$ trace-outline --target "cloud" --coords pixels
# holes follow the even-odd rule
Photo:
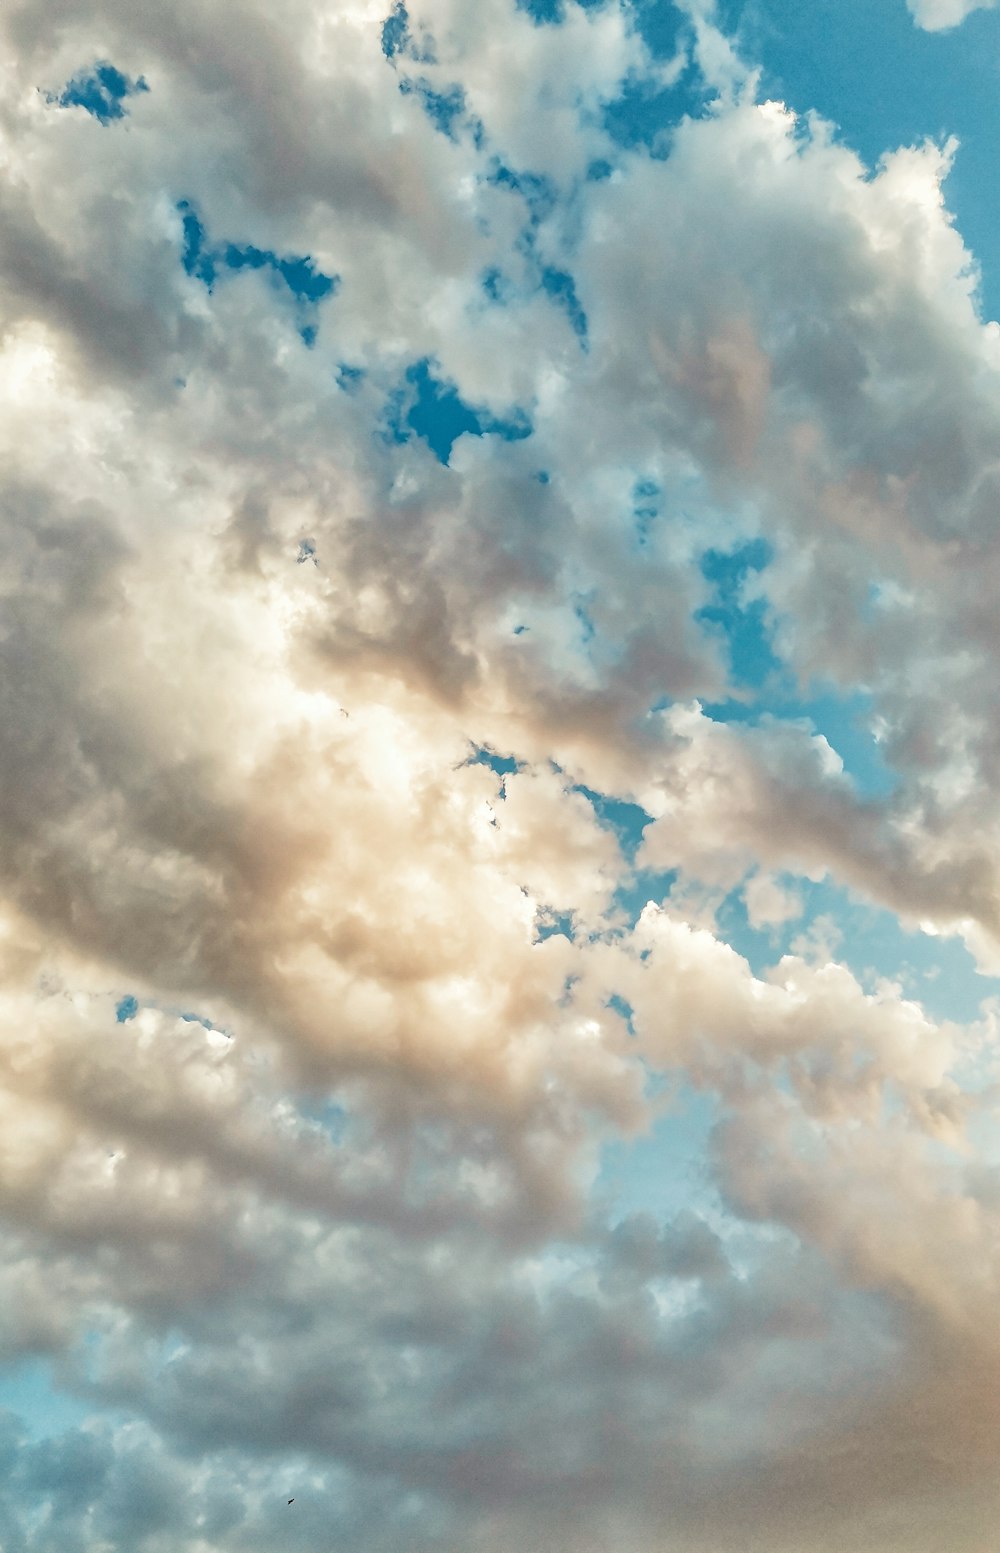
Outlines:
[[[808,883],[827,878],[997,960],[994,462],[999,418],[997,331],[978,316],[975,269],[941,197],[954,145],[904,148],[869,170],[823,125],[768,101],[706,12],[680,41],[705,105],[652,154],[611,135],[608,105],[663,81],[624,8],[569,5],[555,26],[512,4],[414,3],[384,49],[387,6],[140,5],[17,3],[5,13],[0,357],[0,1224],[0,1356],[38,1359],[91,1416],[41,1440],[4,1417],[0,1539],[13,1549],[215,1550],[313,1546],[321,1532],[357,1549],[654,1548],[669,1521],[679,1549],[906,1550],[978,1549],[995,1504],[996,1165],[986,1135],[996,1078],[994,1018],[949,1023],[846,962],[837,924],[810,917]],[[685,1087],[713,1111],[703,1184],[681,1208],[622,1214],[602,1174],[603,1149],[677,1125],[669,1098]],[[751,546],[773,661],[752,685],[713,628],[711,565]],[[804,710],[813,687],[870,704],[894,786],[873,797]],[[752,967],[728,939],[724,902],[740,891],[752,928],[796,924],[798,949]],[[59,98],[96,61],[136,84],[120,117]]]
[[[929,31],[943,31],[959,25],[967,16],[978,10],[992,8],[996,0],[907,0],[908,7],[917,26]]]
[[[744,888],[748,919],[752,927],[758,928],[779,925],[801,915],[802,907],[801,898],[781,885],[779,881],[766,874],[754,874]]]

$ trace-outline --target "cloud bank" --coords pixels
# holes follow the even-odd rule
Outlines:
[[[931,1008],[809,904],[824,887],[1000,968],[995,512],[1000,464],[1000,329],[978,314],[975,265],[942,200],[953,144],[899,148],[868,170],[825,124],[759,98],[756,77],[707,15],[678,13],[673,53],[652,49],[631,9],[373,3],[13,2],[3,15],[0,624],[0,1358],[37,1367],[81,1410],[76,1425],[0,1413],[0,1541],[12,1550],[213,1553],[282,1547],[615,1550],[978,1553],[995,1515],[999,1165],[990,1129],[997,1079],[997,1004],[964,1021]],[[642,1140],[661,1153],[640,1208],[617,1202],[605,1159]],[[708,1112],[696,1175],[674,1181],[669,1156],[695,1101]],[[663,123],[646,139],[622,131],[623,107],[657,98]],[[842,745],[819,707],[854,707]],[[856,746],[886,775],[867,784]],[[921,26],[961,19],[924,6]]]

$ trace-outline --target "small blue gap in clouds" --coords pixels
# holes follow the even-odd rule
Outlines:
[[[670,1109],[656,1121],[651,1134],[631,1140],[610,1142],[602,1149],[601,1166],[595,1185],[595,1194],[608,1201],[614,1223],[634,1212],[651,1213],[660,1223],[673,1218],[683,1208],[697,1208],[700,1201],[716,1201],[709,1170],[710,1138],[721,1111],[717,1098],[680,1081],[674,1089]]]
[[[591,804],[601,825],[615,833],[623,853],[629,860],[633,859],[641,842],[644,830],[652,821],[652,816],[636,803],[606,795],[581,784],[577,784],[570,790],[584,796]]]
[[[205,229],[189,201],[181,200],[176,207],[181,215],[184,244],[181,263],[186,273],[200,280],[210,291],[216,276],[216,262],[210,251],[205,249]]]
[[[652,480],[641,480],[636,482],[632,493],[634,517],[638,542],[642,548],[647,544],[652,525],[660,515],[659,498],[662,493],[660,487]]]
[[[437,129],[452,141],[457,140],[455,126],[465,113],[465,98],[463,89],[457,83],[444,92],[434,90],[426,79],[405,78],[399,82],[399,91],[404,95],[417,95],[428,117]]]
[[[578,298],[573,278],[568,272],[547,266],[541,271],[541,283],[546,294],[566,311],[572,330],[585,345],[588,333],[588,323],[587,316]]]
[[[845,770],[862,796],[868,798],[884,798],[894,790],[897,784],[897,776],[884,760],[881,747],[871,731],[872,696],[863,690],[845,696],[834,689],[813,695],[790,708],[790,714],[808,717],[842,758]]]
[[[750,923],[743,894],[746,882],[742,882],[726,896],[716,911],[717,936],[724,941],[747,962],[754,976],[760,978],[765,970],[774,964],[787,949],[788,943],[803,930],[802,918],[772,927],[755,928]],[[793,886],[802,895],[797,879]]]
[[[563,1008],[572,1006],[573,1000],[574,990],[581,979],[579,975],[567,975],[564,979],[562,992],[557,1004]]]
[[[456,388],[433,377],[426,359],[407,369],[406,379],[417,391],[406,416],[406,425],[426,441],[442,464],[448,464],[454,443],[462,434],[482,435],[482,425],[476,412],[461,399]]]
[[[464,764],[469,766],[476,765],[486,765],[497,775],[503,776],[515,773],[523,768],[523,763],[518,761],[516,757],[500,755],[486,746],[474,746],[474,753]]]
[[[473,746],[473,753],[464,764],[468,766],[485,765],[501,779],[496,796],[502,801],[506,801],[506,780],[509,775],[514,774],[523,769],[523,763],[512,756],[503,756],[484,746]]]
[[[564,13],[562,0],[516,0],[517,9],[530,15],[536,25],[557,25],[562,22]]]
[[[669,0],[632,0],[629,9],[637,29],[650,52],[657,59],[668,59],[674,57],[685,32],[691,31],[689,17]],[[530,16],[537,26],[558,25],[564,21],[566,12],[564,0],[516,0],[517,8]],[[576,0],[583,10],[599,9],[605,0]]]
[[[575,941],[572,913],[560,913],[547,906],[540,906],[536,912],[533,942],[539,943],[558,935],[564,936],[571,942]]]
[[[409,441],[411,431],[423,439],[443,465],[448,465],[455,441],[465,433],[477,436],[496,435],[506,441],[520,440],[532,435],[533,427],[525,414],[519,410],[508,420],[494,418],[486,412],[478,411],[463,401],[454,385],[436,377],[432,371],[430,358],[425,358],[406,368],[404,388],[390,396],[387,419],[389,440],[402,444]]]
[[[298,1100],[297,1109],[301,1117],[322,1129],[332,1142],[340,1144],[344,1141],[351,1120],[350,1114],[345,1106],[329,1099],[315,1099],[307,1098]]]
[[[544,175],[527,171],[515,172],[511,167],[495,159],[486,180],[493,187],[506,188],[521,196],[527,208],[529,223],[529,242],[534,229],[552,212],[556,203],[556,191],[551,181]]]
[[[180,1011],[177,1016],[181,1021],[199,1025],[206,1030],[223,1034],[227,1033],[206,1016],[191,1011]]]
[[[762,598],[746,598],[746,583],[751,574],[760,572],[769,564],[773,553],[765,540],[757,538],[729,553],[707,550],[701,558],[702,575],[714,586],[715,599],[695,612],[695,619],[723,637],[729,649],[731,679],[737,685],[758,688],[781,666],[771,647],[767,622],[767,604]]]
[[[409,19],[405,4],[400,0],[396,0],[391,12],[382,24],[381,37],[382,50],[387,59],[392,60],[398,54],[405,50],[409,42]]]
[[[617,144],[629,151],[644,146],[654,159],[665,159],[669,152],[672,132],[687,118],[701,117],[716,95],[705,88],[700,72],[690,63],[672,85],[661,87],[648,78],[633,76],[624,81],[620,95],[605,107],[603,116],[605,130]]]
[[[108,62],[98,62],[88,74],[82,72],[73,78],[55,100],[61,107],[80,106],[104,125],[126,117],[123,103],[128,97],[147,92],[149,88],[143,76],[133,81]]]
[[[607,1006],[618,1015],[626,1025],[630,1035],[634,1035],[634,1011],[632,1005],[618,993],[612,993],[607,1002]]]
[[[483,291],[490,300],[499,305],[505,305],[509,294],[509,285],[502,271],[494,265],[484,272],[481,281]]]
[[[116,1022],[121,1023],[128,1022],[136,1016],[139,1010],[139,1004],[137,998],[132,994],[121,997],[116,1006]]]
[[[365,376],[365,369],[342,362],[337,365],[336,379],[338,387],[349,393],[355,392]]]
[[[58,1388],[54,1380],[51,1361],[33,1356],[22,1358],[0,1369],[0,1408],[9,1410],[21,1419],[30,1438],[34,1440],[47,1439],[75,1428],[95,1412],[93,1405],[82,1403]]]
[[[236,271],[247,268],[258,270],[267,268],[283,281],[294,297],[306,302],[316,302],[333,293],[338,279],[317,271],[312,258],[297,256],[282,258],[272,251],[259,249],[252,245],[239,246],[228,242],[224,248],[222,261],[227,268]]]
[[[199,280],[211,291],[222,269],[237,272],[244,270],[268,271],[276,284],[283,284],[295,300],[300,316],[299,334],[309,349],[314,345],[317,333],[315,309],[319,302],[334,294],[339,286],[339,276],[321,273],[310,256],[282,255],[270,250],[261,250],[254,245],[229,242],[212,245],[208,244],[206,228],[189,200],[178,201],[177,210],[181,214],[184,245],[181,260],[185,272]]]
[[[633,929],[650,900],[659,906],[668,898],[678,876],[677,870],[642,869],[635,870],[626,883],[619,886],[614,893],[613,908],[615,912],[623,914],[628,928]]]
[[[332,294],[338,283],[337,278],[318,271],[313,260],[309,256],[283,257],[268,255],[270,262],[295,297],[310,302],[316,302]]]

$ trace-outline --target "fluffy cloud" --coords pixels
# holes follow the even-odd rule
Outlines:
[[[918,26],[929,31],[943,31],[959,25],[965,18],[976,10],[993,8],[996,0],[907,0],[908,7]]]
[[[803,921],[809,883],[829,878],[937,933],[963,934],[986,967],[999,956],[992,518],[1000,408],[998,332],[976,314],[975,271],[940,195],[953,146],[897,150],[871,174],[823,126],[756,99],[755,80],[706,13],[681,18],[675,59],[653,61],[625,8],[569,6],[553,25],[510,3],[294,6],[18,2],[3,17],[0,614],[0,1356],[41,1362],[90,1417],[47,1439],[4,1417],[0,1539],[13,1549],[143,1549],[161,1553],[312,1545],[331,1534],[353,1547],[653,1549],[669,1520],[680,1549],[896,1550],[977,1549],[994,1509],[998,1190],[988,1128],[997,1075],[994,1013],[959,1026],[819,950],[822,923]],[[712,1109],[702,1187],[683,1210],[624,1215],[608,1200],[603,1145],[684,1128],[670,1102],[686,1091]],[[808,706],[815,684],[864,695],[893,783],[887,797],[866,794]],[[692,79],[701,105],[647,150],[622,148],[608,105]],[[743,896],[750,927],[774,930],[775,965],[752,967],[727,936],[726,900]],[[767,636],[769,665],[754,686],[733,659],[740,620]],[[721,599],[711,565],[749,550],[762,561]],[[795,921],[799,952],[776,947]]]

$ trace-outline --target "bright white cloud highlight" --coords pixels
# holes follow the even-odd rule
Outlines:
[[[918,26],[928,31],[941,31],[950,29],[958,25],[969,15],[978,10],[993,8],[997,0],[907,0],[908,7]]]

